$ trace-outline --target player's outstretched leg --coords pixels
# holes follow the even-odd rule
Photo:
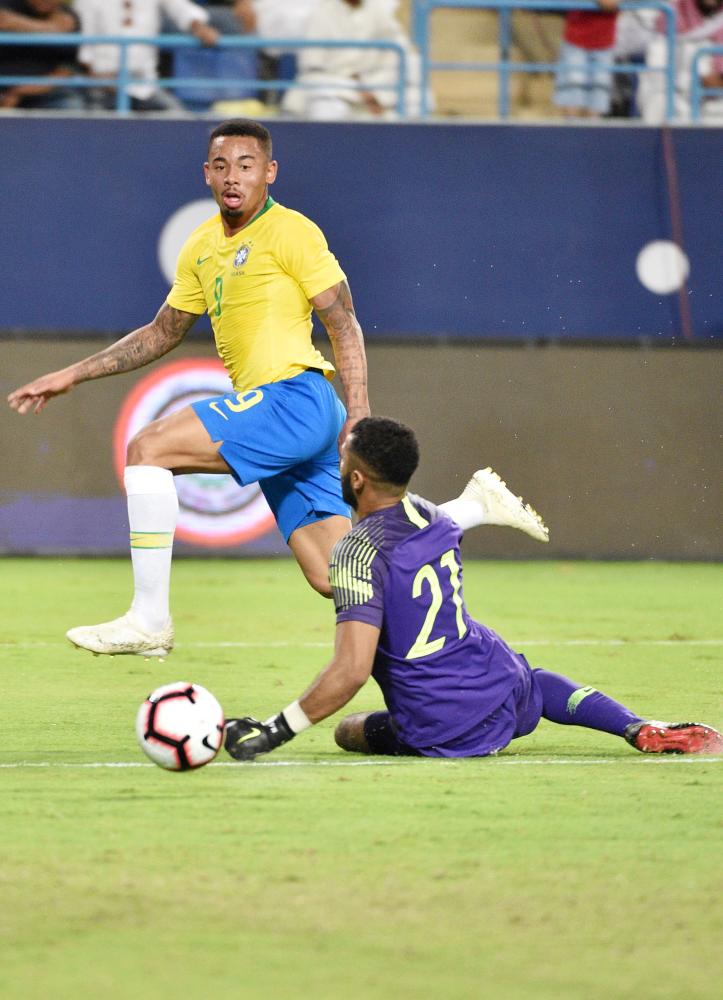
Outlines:
[[[524,532],[541,542],[549,542],[549,531],[542,519],[531,506],[515,495],[508,489],[504,481],[490,468],[475,472],[462,493],[458,498],[439,505],[463,530],[485,524],[512,527]]]
[[[575,725],[600,731],[622,737],[630,726],[643,723],[643,719],[622,704],[590,686],[584,686],[562,675],[542,669],[534,669],[533,674],[538,687],[542,695],[542,714],[545,719],[563,725]]]
[[[647,753],[673,753],[702,754],[723,753],[723,737],[715,729],[698,723],[665,723],[645,720],[620,703],[590,686],[581,686],[565,676],[537,668],[533,673],[542,696],[542,711],[543,717],[558,724],[582,726],[622,737],[639,751]]]
[[[169,593],[173,542],[178,512],[178,500],[172,471],[226,474],[231,470],[218,452],[221,442],[214,441],[192,407],[186,407],[145,426],[131,440],[128,447],[125,475],[134,584],[134,595],[130,610],[122,617],[96,625],[73,628],[65,634],[74,645],[98,654],[119,655],[165,656],[173,649],[174,633],[169,608]]]
[[[134,580],[134,597],[130,610],[119,618],[99,624],[72,628],[66,634],[71,643],[96,654],[117,655],[141,655],[145,657],[165,657],[173,649],[174,633],[169,608],[169,588],[173,539],[178,509],[178,501],[172,473],[168,469],[147,465],[133,465],[126,468],[125,479],[130,527],[130,541]]]
[[[624,737],[634,748],[644,753],[671,754],[723,754],[723,735],[711,727],[698,723],[687,722],[669,723],[654,721],[649,721],[633,724],[625,729]]]

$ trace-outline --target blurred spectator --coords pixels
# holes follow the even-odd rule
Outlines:
[[[521,62],[551,64],[556,62],[560,46],[563,20],[558,12],[523,10],[511,10],[511,39]],[[519,73],[520,104],[524,107],[540,103],[546,107],[549,103],[549,86],[552,75],[545,70],[538,73]],[[544,101],[541,95],[547,91]]]
[[[235,0],[234,10],[246,33],[259,35],[266,38],[298,38],[305,37],[307,24],[312,10],[317,4],[319,0],[244,0]]]
[[[611,100],[615,37],[618,0],[597,0],[600,11],[574,10],[567,12],[555,86],[554,103],[563,110],[566,117],[585,117],[600,118],[609,112]]]
[[[215,46],[220,33],[209,24],[208,11],[189,0],[75,0],[75,8],[80,15],[83,31],[90,35],[125,36],[158,36],[161,31],[163,16],[168,17],[182,32],[189,32],[207,46]],[[132,111],[179,111],[184,106],[168,91],[154,86],[158,76],[158,49],[149,45],[131,45],[128,51],[128,68],[134,82],[129,88]],[[117,45],[82,45],[78,59],[85,65],[92,76],[103,78],[117,75],[120,63],[120,50]],[[88,103],[91,108],[111,109],[116,105],[115,88],[99,87],[89,92]]]
[[[619,14],[616,26],[615,55],[622,62],[628,61],[631,57],[644,56],[650,42],[656,34],[656,23],[659,17],[659,11],[648,8],[623,10]]]
[[[0,5],[0,31],[22,33],[74,33],[80,29],[77,15],[64,7],[60,0],[4,0]],[[75,46],[0,46],[0,75],[13,75],[58,77],[71,76],[78,72]],[[79,109],[83,107],[82,96],[69,88],[23,84],[4,88],[0,94],[0,108],[20,108]]]
[[[264,106],[257,98],[256,82],[259,75],[259,53],[255,48],[218,46],[212,47],[180,47],[165,50],[160,63],[162,76],[177,78],[174,93],[187,109],[203,112],[209,111],[222,117],[256,117],[264,112]],[[243,27],[236,14],[233,2],[224,6],[214,3],[207,6],[210,24],[226,37],[237,36],[243,32]]]
[[[222,34],[239,34],[239,20],[236,15],[234,9],[236,0],[212,0],[212,2],[207,2],[207,0],[193,0],[193,2],[202,7],[206,8],[209,16],[209,24],[214,27]]]
[[[676,25],[677,37],[675,59],[676,70],[674,112],[676,120],[689,121],[691,116],[691,85],[693,60],[699,49],[715,44],[723,44],[723,0],[676,0]],[[639,85],[639,100],[642,116],[646,122],[657,124],[664,120],[666,111],[665,73],[660,72],[643,74]],[[662,16],[657,24],[658,32],[649,45],[646,55],[646,65],[651,68],[661,68],[667,64],[667,42],[664,35],[665,25]],[[705,85],[711,87],[723,87],[723,57],[701,57],[699,64],[700,74]],[[705,119],[723,123],[723,100],[710,98],[703,102],[702,115]]]
[[[238,0],[234,0],[234,11],[244,33],[270,39],[277,38],[297,39],[305,38],[310,15],[318,0]],[[267,81],[283,79],[292,80],[296,74],[298,49],[286,51],[276,48],[259,49],[259,79]],[[268,105],[278,105],[281,99],[281,92],[267,89],[263,94],[264,102]]]
[[[289,113],[319,120],[336,120],[357,117],[393,117],[398,95],[393,89],[380,89],[394,86],[398,79],[398,58],[395,52],[369,48],[307,48],[299,51],[297,81],[318,85],[313,89],[293,88],[287,92],[282,103],[283,110]],[[420,59],[394,14],[396,4],[388,0],[317,0],[308,21],[306,35],[310,39],[357,41],[388,41],[401,45],[407,55],[407,113],[412,115],[420,113]],[[363,89],[353,89],[348,86],[353,83],[364,84]]]
[[[649,8],[622,10],[617,19],[614,53],[616,64],[630,64],[644,66],[647,48],[656,33],[655,24],[659,15],[659,11]],[[618,73],[614,75],[610,117],[640,117],[640,112],[637,97],[640,74],[632,71],[628,73]]]
[[[553,62],[559,47],[560,32],[549,29],[561,18],[558,12],[512,9],[510,13],[511,41],[519,50],[525,62],[540,63]]]

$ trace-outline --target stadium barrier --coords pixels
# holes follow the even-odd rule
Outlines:
[[[461,71],[496,72],[499,78],[498,111],[500,119],[508,120],[510,112],[510,78],[513,73],[555,72],[558,63],[516,63],[509,58],[511,46],[511,14],[513,10],[542,11],[599,10],[596,0],[415,0],[412,9],[412,34],[421,56],[421,117],[429,117],[430,75],[432,71]],[[438,9],[465,9],[496,10],[499,16],[499,59],[493,62],[434,61],[431,57],[431,15]],[[117,87],[117,112],[125,113],[131,109],[128,88],[133,82],[128,70],[128,47],[134,44],[150,44],[158,48],[170,50],[202,48],[200,41],[186,35],[168,34],[153,37],[99,36],[80,34],[55,35],[0,33],[0,45],[24,45],[115,44],[121,48],[118,76],[101,79],[77,76],[54,79],[55,86],[89,88],[103,85]],[[384,41],[349,41],[293,38],[264,38],[242,35],[223,35],[217,45],[223,49],[257,51],[270,46],[285,50],[299,50],[305,48],[341,48],[372,49],[395,52],[398,60],[398,78],[395,84],[374,89],[395,91],[397,96],[396,111],[401,118],[406,114],[407,56],[401,44]],[[665,77],[666,103],[666,121],[674,120],[675,66],[675,13],[672,4],[660,0],[622,0],[619,9],[651,9],[660,11],[666,22],[667,60],[663,67],[649,67],[636,63],[617,63],[611,71],[617,74],[663,73]],[[309,90],[323,89],[325,85],[287,80],[261,80],[254,78],[198,78],[176,76],[159,78],[157,86],[167,89],[184,88],[222,90],[234,82],[242,93],[252,87],[258,91],[284,91],[292,87]],[[0,76],[0,87],[27,83],[47,83],[47,77]],[[339,84],[352,91],[363,89],[364,83]]]
[[[186,35],[168,34],[153,36],[101,36],[78,33],[65,34],[0,33],[0,45],[21,46],[26,45],[63,47],[99,44],[120,46],[120,63],[117,75],[105,78],[83,76],[53,77],[52,82],[55,87],[88,89],[109,85],[117,89],[116,111],[127,114],[131,109],[129,87],[139,82],[130,75],[128,64],[128,48],[133,45],[150,45],[156,48],[170,50],[204,48],[199,41]],[[315,48],[342,49],[371,49],[393,52],[398,58],[398,77],[395,85],[375,86],[375,90],[395,91],[397,96],[396,111],[403,118],[406,113],[407,59],[403,46],[386,41],[353,41],[289,38],[274,38],[273,43],[274,48],[291,49]],[[327,89],[328,85],[284,80],[237,79],[231,80],[227,77],[173,77],[160,77],[153,85],[166,89],[185,88],[222,90],[234,82],[242,92],[252,87],[256,90],[282,91],[292,87],[307,90]],[[246,49],[257,50],[269,47],[271,40],[257,36],[227,35],[219,39],[217,47],[223,49]],[[49,78],[45,76],[20,76],[0,75],[0,86],[33,85],[47,85]],[[361,90],[366,87],[363,82],[334,83],[335,89]]]
[[[723,97],[723,88],[706,86],[703,82],[700,71],[700,64],[703,59],[710,56],[723,56],[723,44],[706,46],[695,53],[691,67],[691,117],[693,122],[700,122],[702,100],[706,97]]]
[[[528,63],[511,61],[509,57],[511,46],[511,14],[513,10],[556,12],[564,13],[571,10],[599,11],[599,5],[593,0],[415,0],[412,9],[412,29],[413,39],[420,52],[422,63],[422,117],[429,113],[427,91],[431,71],[461,71],[496,72],[499,78],[498,111],[500,119],[508,120],[510,109],[510,75],[516,73],[555,72],[559,63]],[[498,43],[500,58],[493,62],[434,61],[430,53],[430,21],[432,13],[440,9],[467,9],[493,10],[498,12]],[[663,15],[666,23],[667,61],[664,67],[649,67],[636,63],[619,63],[610,68],[612,73],[621,74],[664,73],[666,83],[666,121],[672,121],[674,116],[676,20],[674,6],[662,0],[621,0],[618,10],[655,9]]]
[[[459,494],[473,470],[489,464],[540,511],[550,527],[550,545],[543,545],[512,529],[482,528],[466,533],[463,544],[466,556],[488,558],[721,559],[718,416],[722,352],[713,348],[675,349],[557,345],[403,344],[371,342],[368,346],[371,395],[375,412],[388,414],[416,428],[423,458],[412,489],[438,503]],[[128,522],[122,480],[125,440],[141,423],[203,394],[215,394],[208,372],[223,373],[212,343],[184,343],[168,356],[139,371],[87,383],[52,403],[37,417],[0,412],[0,438],[6,472],[0,484],[0,554],[113,554],[128,557]],[[241,488],[216,476],[177,477],[181,508],[174,552],[192,556],[289,554],[282,538],[267,519],[256,486]],[[44,371],[58,369],[108,345],[105,338],[81,341],[67,334],[44,340],[17,339],[2,343],[1,395]]]

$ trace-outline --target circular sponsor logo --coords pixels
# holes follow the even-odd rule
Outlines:
[[[666,295],[678,291],[688,279],[690,268],[689,260],[684,252],[675,242],[667,240],[655,240],[645,245],[638,254],[636,261],[636,272],[639,280],[647,290],[659,295]]]
[[[171,285],[174,281],[177,257],[185,241],[196,228],[219,211],[216,202],[209,197],[184,204],[171,215],[164,225],[159,236],[157,252],[159,265],[164,276]]]
[[[212,547],[226,547],[249,541],[267,533],[275,527],[275,521],[257,482],[241,488],[230,475],[198,473],[177,476],[175,480],[179,501],[179,511],[176,538],[198,545]],[[114,430],[114,455],[116,472],[122,486],[128,441],[145,425],[200,400],[232,391],[231,383],[222,364],[214,359],[185,359],[165,364],[137,382],[122,405]]]

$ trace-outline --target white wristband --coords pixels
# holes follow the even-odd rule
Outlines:
[[[296,700],[284,709],[282,713],[290,729],[296,734],[300,733],[310,727],[312,723],[307,716],[301,707],[298,700]]]

